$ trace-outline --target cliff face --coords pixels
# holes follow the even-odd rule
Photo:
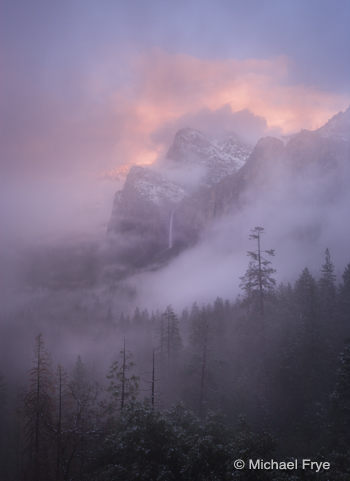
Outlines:
[[[127,263],[131,262],[137,266],[142,265],[152,259],[156,253],[162,252],[168,244],[169,218],[174,207],[185,197],[186,193],[181,186],[166,179],[158,173],[148,168],[135,166],[129,171],[123,190],[116,193],[113,208],[112,214],[108,228],[108,233],[116,253],[120,260]]]
[[[108,233],[119,258],[127,262],[131,259],[138,265],[148,264],[171,249],[178,250],[195,242],[200,232],[214,214],[212,210],[215,193],[212,188],[228,176],[236,173],[245,162],[252,149],[232,134],[224,137],[221,141],[206,138],[201,132],[191,129],[182,129],[176,135],[163,164],[156,168],[135,166],[131,168],[122,191],[116,192]]]
[[[237,172],[244,164],[252,151],[252,147],[240,140],[236,134],[232,133],[220,139],[209,139],[202,133],[193,129],[186,128],[181,130],[176,133],[174,140],[167,154],[167,159],[177,164],[181,164],[188,167],[194,166],[201,167],[203,171],[202,183],[209,186],[214,185],[227,176]]]
[[[117,254],[122,261],[144,266],[175,253],[195,243],[206,228],[216,218],[242,208],[246,203],[257,202],[278,186],[281,179],[287,180],[286,185],[292,185],[300,179],[309,178],[310,182],[322,180],[320,184],[326,195],[335,195],[345,184],[344,179],[349,178],[350,154],[350,131],[349,127],[350,109],[337,115],[318,131],[303,131],[291,137],[286,144],[277,138],[267,137],[259,140],[253,150],[243,143],[233,134],[219,141],[206,138],[201,132],[191,129],[183,129],[178,132],[162,166],[158,167],[132,167],[128,175],[123,190],[116,194],[108,231],[111,242]],[[195,172],[195,180],[187,182]]]

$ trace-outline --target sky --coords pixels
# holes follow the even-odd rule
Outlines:
[[[317,128],[336,112],[346,109],[350,103],[350,40],[349,36],[350,4],[349,0],[243,0],[150,1],[86,0],[51,2],[40,0],[0,0],[0,131],[2,180],[16,182],[10,189],[25,192],[21,205],[25,204],[33,191],[38,192],[37,181],[55,182],[52,188],[44,189],[40,203],[44,198],[57,209],[57,196],[66,189],[67,209],[72,200],[71,186],[75,185],[83,197],[99,202],[101,187],[95,188],[94,180],[112,178],[131,163],[150,164],[165,153],[177,128],[190,126],[214,133],[212,129],[239,130],[252,142],[261,136],[288,134],[304,128]],[[108,203],[115,187],[106,187]],[[56,191],[51,201],[47,190]],[[72,209],[73,218],[77,211]]]

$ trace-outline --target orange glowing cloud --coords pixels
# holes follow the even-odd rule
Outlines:
[[[301,128],[314,129],[320,126],[338,111],[347,107],[350,102],[349,97],[344,96],[303,85],[292,85],[288,83],[289,61],[285,56],[266,60],[255,59],[241,60],[207,60],[181,54],[170,54],[157,49],[130,60],[131,80],[129,85],[120,89],[114,93],[111,100],[118,119],[118,142],[114,154],[118,165],[134,163],[153,163],[166,146],[152,140],[152,134],[164,125],[205,109],[215,111],[227,105],[235,112],[247,109],[255,115],[266,119],[267,132],[276,129],[285,134],[300,130]]]

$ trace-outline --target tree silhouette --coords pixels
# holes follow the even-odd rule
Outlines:
[[[109,408],[112,413],[118,406],[121,412],[128,401],[133,401],[136,399],[138,392],[139,378],[132,373],[134,365],[131,354],[126,351],[125,342],[124,338],[123,348],[120,352],[120,360],[113,362],[110,368],[109,373],[107,376],[110,382],[108,388],[108,390],[111,396],[111,400]]]
[[[261,245],[261,237],[264,232],[264,227],[256,226],[251,232],[249,239],[257,242],[257,246],[256,250],[247,252],[248,257],[251,259],[246,272],[240,279],[241,279],[240,287],[245,291],[246,297],[251,303],[252,305],[257,307],[258,311],[262,318],[264,315],[264,301],[267,293],[272,291],[276,283],[273,275],[276,271],[272,266],[270,258],[274,256],[276,252],[272,249],[268,250],[262,250]]]
[[[34,351],[33,366],[29,372],[30,380],[29,388],[25,394],[24,401],[24,409],[26,436],[27,451],[29,459],[28,466],[29,479],[36,481],[44,480],[47,473],[45,473],[50,456],[50,426],[52,425],[53,407],[53,387],[50,357],[45,348],[42,333],[36,337]]]

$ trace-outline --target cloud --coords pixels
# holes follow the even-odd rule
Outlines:
[[[176,131],[184,127],[191,127],[202,131],[215,137],[219,138],[226,133],[234,132],[247,141],[253,143],[263,136],[270,135],[280,135],[281,129],[269,129],[265,118],[255,115],[247,109],[233,112],[229,103],[215,110],[205,108],[195,113],[186,114],[178,119],[166,123],[153,133],[151,137],[157,143],[162,143],[165,145],[170,145]]]
[[[350,103],[349,97],[298,84],[289,84],[290,61],[285,56],[266,59],[206,59],[184,54],[175,54],[156,49],[149,49],[137,54],[116,52],[115,58],[110,50],[75,70],[70,66],[55,79],[51,74],[46,78],[42,75],[26,81],[16,77],[8,79],[6,91],[1,100],[2,110],[6,114],[1,139],[3,148],[2,165],[23,172],[37,173],[46,172],[53,176],[57,172],[98,175],[134,163],[153,163],[168,147],[170,138],[175,129],[186,124],[206,130],[238,130],[240,134],[253,139],[271,132],[289,133],[302,128],[314,128],[319,126],[335,113],[344,108]]]
[[[170,303],[179,310],[189,306],[195,301],[205,304],[214,301],[217,296],[234,300],[241,292],[239,287],[240,277],[245,274],[249,260],[245,252],[255,249],[256,245],[249,238],[250,230],[258,225],[263,226],[265,230],[262,240],[262,249],[276,249],[273,265],[277,270],[275,277],[278,282],[293,282],[301,273],[304,267],[308,267],[317,279],[320,275],[320,271],[326,247],[330,249],[339,279],[344,268],[349,261],[349,251],[348,247],[349,229],[343,224],[350,201],[350,195],[345,186],[350,173],[347,167],[343,173],[344,184],[334,191],[334,179],[320,172],[319,166],[313,166],[307,174],[291,176],[288,169],[269,173],[267,186],[260,192],[253,187],[244,193],[245,203],[239,211],[234,208],[224,216],[218,219],[205,229],[198,244],[182,252],[170,262],[157,271],[142,272],[130,278],[130,283],[135,287],[138,294],[136,304],[155,309],[163,309]]]
[[[23,79],[14,72],[5,83],[7,88],[1,91],[2,123],[0,138],[2,146],[1,166],[7,183],[6,168],[16,173],[24,184],[38,178],[53,186],[48,189],[74,201],[76,192],[84,193],[84,200],[75,203],[80,207],[83,203],[86,212],[100,202],[101,185],[94,184],[93,180],[115,174],[133,164],[151,164],[165,153],[177,128],[191,126],[216,134],[226,130],[233,130],[253,141],[261,135],[292,132],[301,128],[314,128],[323,124],[327,119],[350,103],[349,97],[307,86],[289,83],[290,62],[285,56],[268,59],[206,59],[184,54],[175,54],[156,49],[149,49],[142,52],[122,55],[118,52],[114,58],[110,51],[75,70],[64,71],[56,80],[52,75],[45,80],[45,76]],[[55,216],[57,202],[44,192],[39,203],[47,207],[47,214],[41,223],[46,226]],[[29,205],[23,207],[23,218],[33,218]],[[106,212],[100,214],[101,222],[108,218],[110,208],[106,205]],[[112,203],[109,185],[107,200]],[[62,175],[66,182],[55,182]],[[67,211],[75,210],[68,202]]]
[[[292,133],[303,128],[313,129],[322,125],[334,114],[348,105],[349,97],[302,85],[292,85],[288,83],[289,63],[287,57],[278,57],[270,59],[226,60],[206,60],[183,54],[172,54],[156,49],[130,59],[131,83],[115,93],[114,102],[121,123],[118,127],[122,129],[121,141],[118,148],[127,163],[152,163],[168,146],[169,138],[175,127],[193,122],[196,126],[211,130],[215,124],[216,130],[238,127],[242,135],[246,128],[245,135],[252,137],[272,132]]]

